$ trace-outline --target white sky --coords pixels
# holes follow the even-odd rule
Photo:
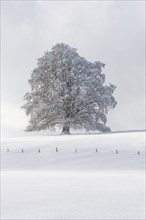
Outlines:
[[[30,77],[31,71],[36,67],[37,59],[43,55],[44,51],[49,50],[57,43],[63,42],[78,49],[78,53],[82,56],[91,61],[100,61],[106,64],[104,71],[107,83],[115,84],[117,88],[114,94],[118,103],[116,108],[109,113],[107,125],[113,130],[145,129],[145,113],[144,109],[145,101],[145,11],[145,1],[58,1],[2,1],[1,4],[1,89],[1,115],[2,137],[11,136],[19,136],[27,135],[24,131],[28,120],[24,111],[19,108],[23,103],[23,96],[30,89],[27,82]]]

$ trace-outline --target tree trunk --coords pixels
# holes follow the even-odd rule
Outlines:
[[[62,130],[62,134],[70,134],[70,126],[68,125],[64,125]]]

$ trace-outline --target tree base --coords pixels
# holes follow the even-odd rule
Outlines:
[[[63,135],[70,135],[70,126],[65,124],[63,127],[62,132]]]
[[[71,133],[67,131],[62,131],[61,135],[71,135]]]

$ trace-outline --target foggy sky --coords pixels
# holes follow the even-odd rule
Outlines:
[[[20,107],[23,103],[23,97],[25,93],[29,91],[28,80],[33,69],[36,67],[37,59],[44,55],[44,51],[49,50],[57,43],[64,43],[68,44],[72,47],[77,48],[80,56],[84,57],[88,60],[93,62],[98,60],[106,64],[105,68],[103,71],[106,76],[106,84],[111,83],[117,86],[114,95],[118,103],[115,109],[109,112],[107,125],[114,131],[119,130],[130,130],[145,129],[145,113],[144,109],[145,101],[145,13],[144,7],[146,1],[78,1],[18,1],[2,1],[1,4],[1,94],[1,117],[2,137],[9,136],[19,136],[27,135],[24,131],[27,124],[28,118]]]

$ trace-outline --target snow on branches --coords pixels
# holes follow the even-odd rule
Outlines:
[[[117,104],[112,94],[117,86],[111,85],[105,85],[105,76],[102,72],[102,69],[105,65],[99,61],[92,63],[83,58],[78,55],[77,50],[65,44],[61,43],[54,46],[50,52],[45,52],[44,56],[38,59],[37,67],[33,70],[29,83],[32,90],[24,95],[25,104],[21,107],[25,109],[27,115],[30,115],[30,120],[26,131],[38,131],[48,129],[57,126],[62,126],[62,133],[68,134],[71,128],[77,129],[84,128],[88,131],[91,130],[98,130],[104,132],[110,131],[110,128],[106,126],[107,118],[107,114],[109,110],[115,107]]]

